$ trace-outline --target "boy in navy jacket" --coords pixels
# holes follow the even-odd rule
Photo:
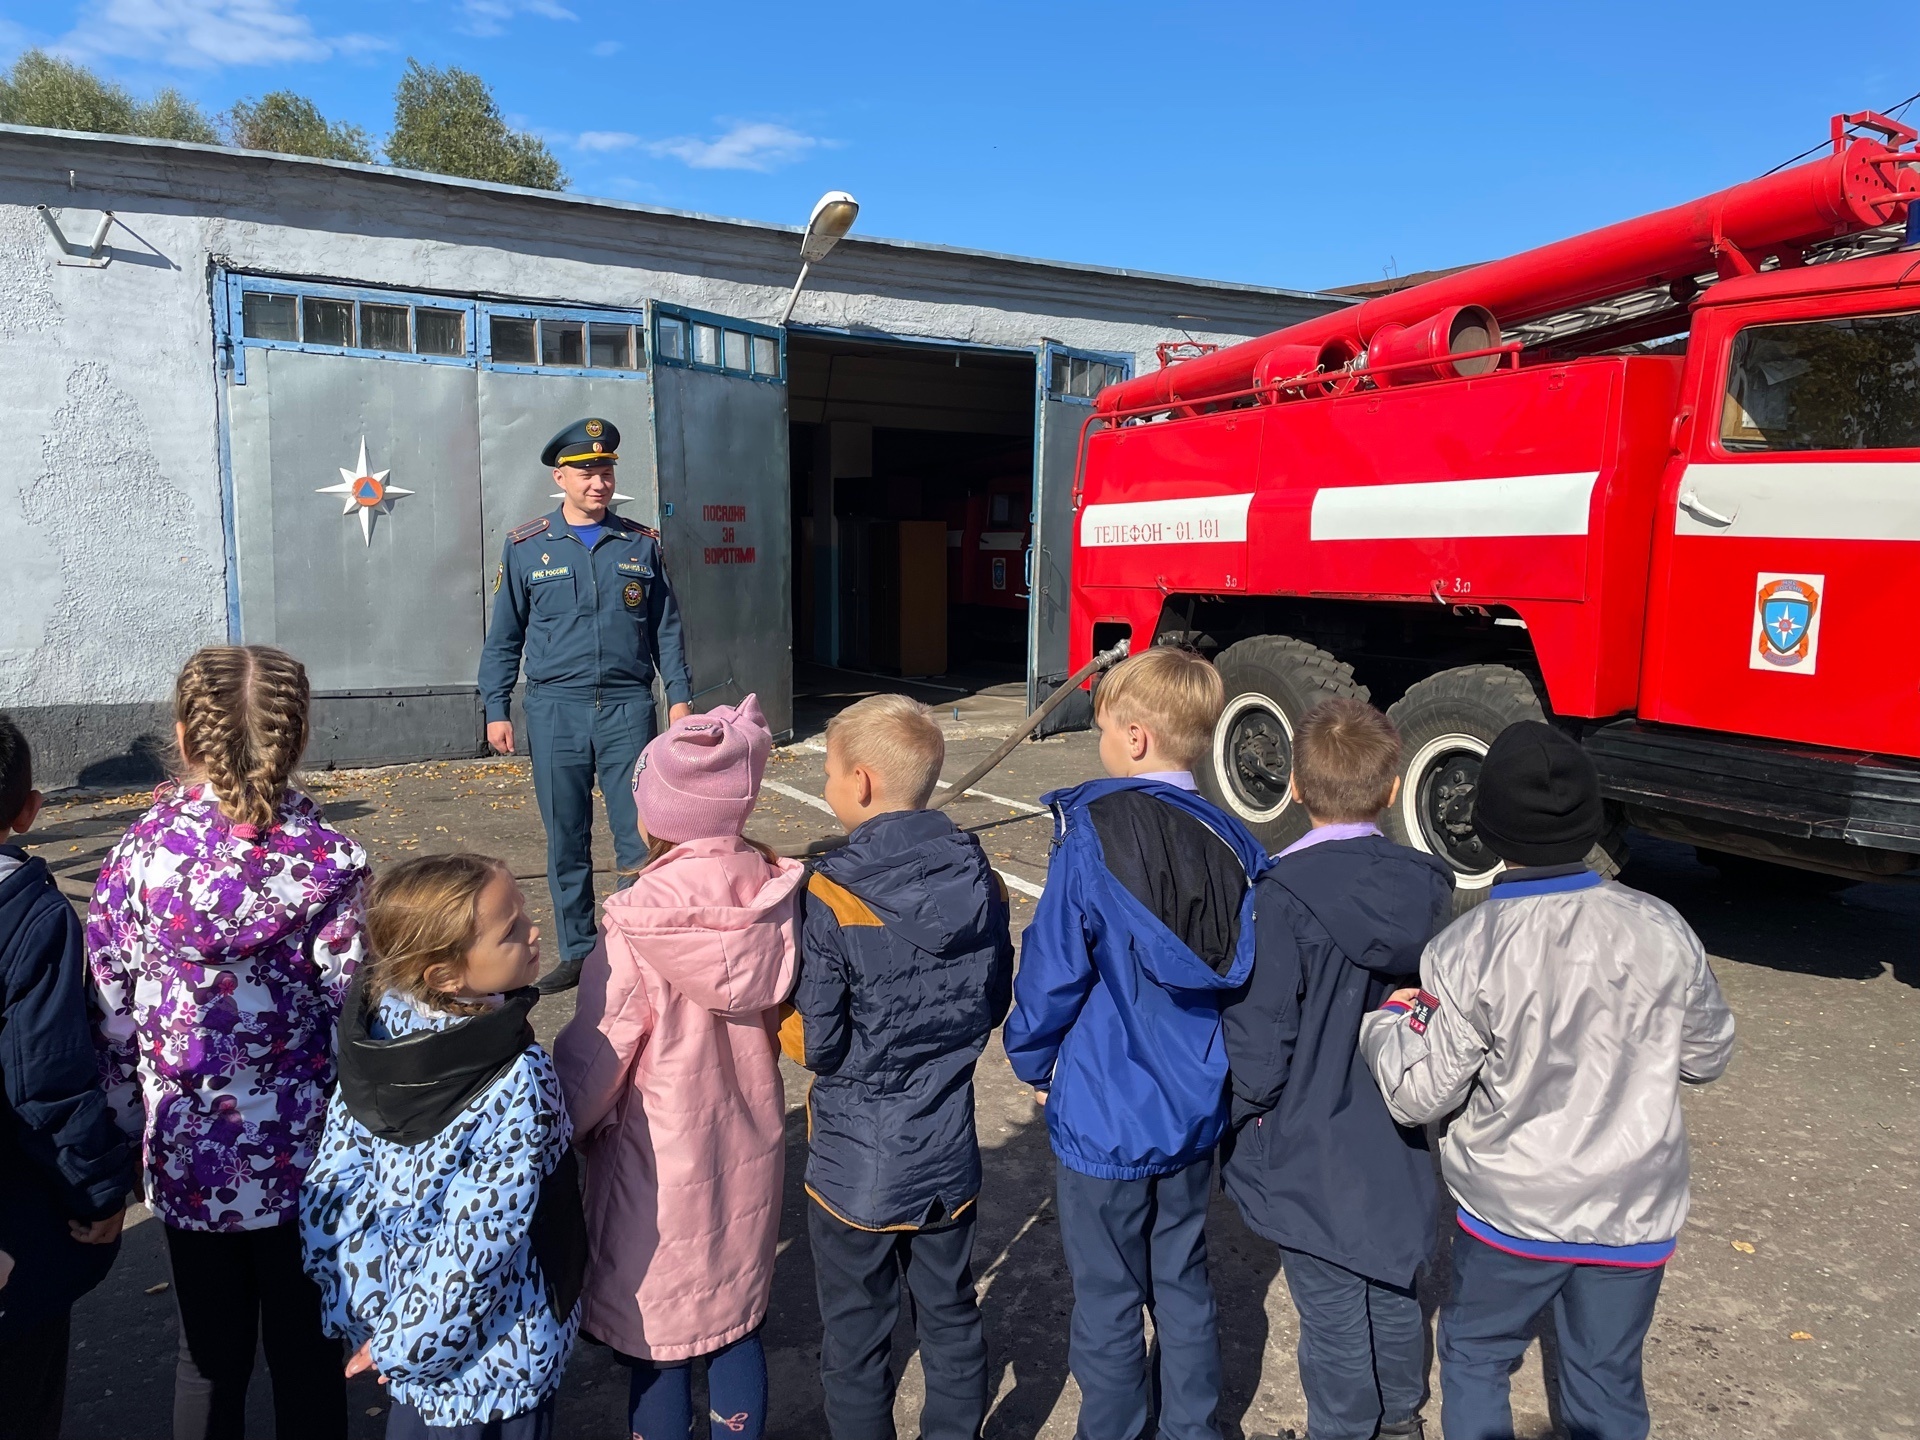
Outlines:
[[[1046,889],[1026,934],[1004,1046],[1015,1071],[1044,1104],[1056,1159],[1060,1231],[1076,1295],[1068,1358],[1082,1396],[1077,1434],[1085,1440],[1135,1440],[1145,1429],[1150,1404],[1141,1308],[1152,1308],[1159,1354],[1159,1435],[1168,1440],[1217,1440],[1221,1363],[1204,1232],[1212,1151],[1227,1127],[1226,1062],[1220,1039],[1220,1005],[1246,979],[1253,962],[1252,886],[1269,861],[1248,830],[1196,793],[1190,767],[1206,747],[1224,700],[1221,678],[1202,656],[1174,648],[1153,648],[1116,666],[1095,694],[1101,760],[1111,777],[1047,795],[1057,826]]]
[[[67,1373],[70,1307],[103,1279],[116,1257],[126,1200],[135,1182],[134,1146],[112,1119],[98,1073],[86,1000],[86,969],[82,926],[45,864],[10,841],[35,823],[43,798],[33,789],[29,743],[14,721],[0,714],[0,1078],[0,1249],[15,1262],[0,1287],[0,1432],[36,1437],[59,1434]]]
[[[981,1168],[974,1123],[973,1074],[978,1057],[1010,1005],[1013,956],[1006,889],[975,838],[928,804],[945,757],[944,735],[925,707],[901,695],[881,695],[842,710],[827,727],[826,798],[849,833],[848,844],[817,861],[804,902],[800,977],[782,1039],[789,1055],[817,1076],[809,1095],[808,1224],[823,1326],[822,1367],[826,1414],[834,1440],[893,1440],[891,1351],[903,1276],[912,1301],[926,1388],[920,1432],[925,1440],[975,1440],[989,1404],[987,1353],[971,1267]]]
[[[1425,1330],[1413,1281],[1435,1238],[1436,1184],[1423,1130],[1396,1126],[1359,1050],[1361,1020],[1395,989],[1417,981],[1423,946],[1449,921],[1453,881],[1443,861],[1384,839],[1375,821],[1398,793],[1399,736],[1383,714],[1358,700],[1325,701],[1304,719],[1294,739],[1293,802],[1306,810],[1314,828],[1280,854],[1256,888],[1255,955],[1252,978],[1223,1014],[1235,1126],[1223,1166],[1224,1183],[1250,1229],[1280,1245],[1283,1268],[1301,1321],[1298,1361],[1312,1440],[1418,1440],[1425,1387]]]

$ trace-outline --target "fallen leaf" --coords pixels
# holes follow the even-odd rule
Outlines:
[[[1735,1240],[1730,1243],[1736,1251],[1750,1255],[1756,1253],[1756,1247],[1750,1242],[1742,1240]]]
[[[1800,1331],[1795,1331],[1790,1334],[1790,1340],[1797,1342],[1811,1341],[1814,1337],[1810,1332]]]
[[[166,1292],[169,1288],[170,1282],[163,1281],[146,1288],[143,1293],[150,1296],[160,1294]]]

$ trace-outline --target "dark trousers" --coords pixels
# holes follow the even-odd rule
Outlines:
[[[971,1207],[948,1224],[919,1231],[874,1232],[847,1225],[816,1203],[808,1204],[808,1223],[823,1330],[821,1360],[826,1415],[833,1440],[894,1440],[894,1384],[890,1362],[892,1338],[905,1289],[918,1339],[925,1384],[920,1433],[923,1440],[974,1440],[985,1421],[989,1400],[987,1353],[972,1269],[976,1217]]]
[[[165,1227],[182,1327],[193,1365],[209,1386],[205,1440],[244,1440],[246,1396],[257,1344],[264,1347],[271,1379],[278,1440],[342,1440],[347,1430],[342,1344],[322,1333],[320,1291],[303,1271],[299,1225],[291,1220],[277,1226],[239,1232],[198,1232]]]
[[[1665,1267],[1639,1268],[1555,1263],[1508,1254],[1462,1232],[1453,1242],[1453,1292],[1440,1314],[1438,1337],[1444,1440],[1513,1440],[1509,1378],[1527,1348],[1534,1319],[1551,1304],[1557,1333],[1561,1411],[1571,1440],[1644,1440],[1651,1426],[1642,1377],[1642,1348],[1653,1314]]]
[[[713,1440],[761,1440],[766,1422],[768,1390],[764,1349],[757,1330],[704,1357],[709,1401],[707,1433]],[[629,1392],[631,1440],[687,1440],[692,1430],[692,1361],[664,1364],[625,1357],[632,1368]]]
[[[1217,1415],[1222,1375],[1215,1298],[1209,1281],[1205,1232],[1211,1160],[1204,1160],[1171,1175],[1138,1180],[1104,1180],[1057,1166],[1057,1189],[1061,1236],[1075,1293],[1068,1361],[1081,1393],[1078,1440],[1137,1440],[1145,1430],[1156,1387],[1161,1440],[1220,1440]],[[1156,1375],[1149,1376],[1142,1308],[1152,1312],[1159,1361]]]
[[[625,871],[638,871],[645,857],[632,790],[632,773],[641,752],[654,735],[654,714],[650,696],[614,702],[556,697],[531,684],[522,695],[537,800],[547,838],[549,883],[563,961],[581,960],[592,950],[596,936],[592,851],[592,793],[597,777],[613,838],[616,866]]]
[[[0,1340],[0,1440],[57,1440],[61,1430],[69,1359],[70,1311],[62,1312]]]
[[[397,1402],[392,1404],[385,1433],[386,1440],[551,1440],[555,1433],[555,1400],[550,1397],[534,1410],[505,1419],[455,1426],[435,1426],[429,1424],[416,1408]]]
[[[1419,1411],[1425,1395],[1425,1327],[1416,1291],[1375,1281],[1305,1252],[1282,1247],[1281,1257],[1287,1284],[1299,1316],[1298,1369],[1308,1405],[1308,1432],[1313,1440],[1370,1440],[1380,1425],[1402,1423]]]

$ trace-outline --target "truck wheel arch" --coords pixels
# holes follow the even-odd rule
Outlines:
[[[1295,726],[1316,704],[1338,696],[1368,700],[1369,690],[1355,681],[1351,666],[1307,641],[1286,635],[1256,635],[1241,640],[1220,652],[1214,659],[1225,686],[1226,703],[1207,750],[1196,767],[1196,779],[1203,794],[1242,821],[1271,852],[1280,849],[1307,831],[1308,821],[1303,809],[1286,798]]]

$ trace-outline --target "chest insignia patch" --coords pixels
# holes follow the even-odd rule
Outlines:
[[[644,601],[645,595],[644,586],[637,580],[629,580],[623,588],[623,598],[625,605],[629,608],[639,608]]]
[[[528,583],[538,583],[567,577],[570,573],[570,567],[564,566],[557,566],[544,569],[530,571],[527,576]]]

